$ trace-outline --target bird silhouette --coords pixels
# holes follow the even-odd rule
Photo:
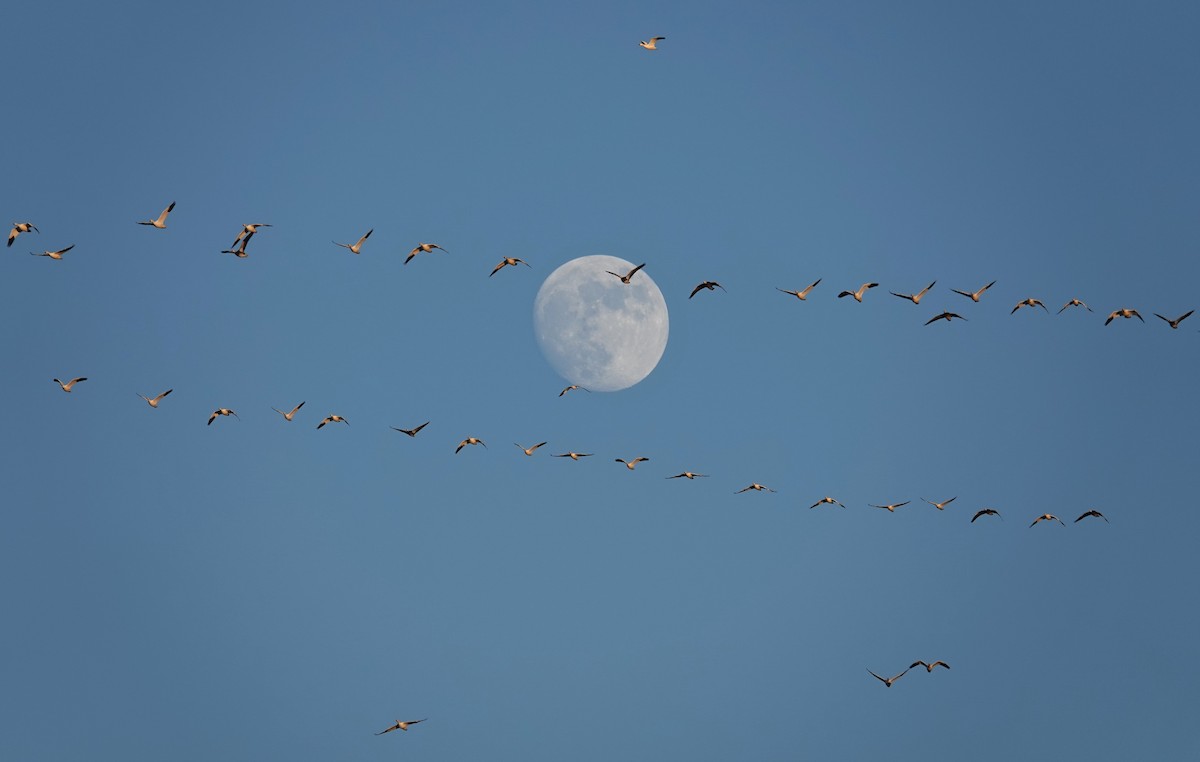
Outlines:
[[[629,285],[633,276],[646,265],[643,263],[631,269],[625,276],[611,271],[605,271],[621,280],[622,283]]]
[[[982,295],[997,282],[994,280],[981,288],[977,291],[973,292],[967,292],[955,289],[952,289],[953,292],[967,297],[978,303]]]
[[[7,246],[11,247],[18,235],[32,231],[41,233],[32,223],[26,222],[14,222],[7,240]]]
[[[332,242],[341,247],[346,248],[356,255],[360,254],[360,252],[364,243],[370,236],[373,232],[373,228],[372,228],[352,245],[334,241]]]
[[[901,294],[894,292],[888,292],[893,295],[900,298],[908,300],[917,305],[919,305],[924,296],[929,292],[936,283],[936,281],[932,282],[926,287],[916,294]]]
[[[169,389],[153,398],[149,398],[139,393],[136,394],[147,402],[150,407],[157,408],[162,399],[171,393],[174,389]]]
[[[396,431],[407,435],[411,438],[413,438],[424,428],[431,422],[427,421],[426,422],[412,429],[406,429],[394,427],[389,427]]]
[[[806,301],[809,294],[821,281],[821,279],[819,279],[801,291],[795,291],[779,288],[775,289],[787,294],[792,295],[802,301]]]
[[[160,229],[166,229],[166,221],[169,214],[175,207],[175,202],[173,201],[169,206],[164,209],[156,219],[139,222],[136,224],[150,226]]]

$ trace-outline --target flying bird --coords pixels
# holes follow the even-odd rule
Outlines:
[[[638,457],[631,461],[626,461],[620,458],[616,458],[615,462],[623,463],[630,471],[634,470],[637,463],[644,461],[648,461],[650,459],[646,457]]]
[[[894,682],[904,676],[911,667],[890,678],[884,678],[867,669],[868,672],[874,677],[884,683],[886,687],[890,688]]]
[[[326,424],[338,422],[345,423],[348,425],[348,421],[339,415],[329,415],[318,424],[316,428],[319,429],[326,425]]]
[[[1167,318],[1157,313],[1153,314],[1168,323],[1172,329],[1177,329],[1180,323],[1188,317],[1193,314],[1194,310],[1187,311],[1188,312],[1173,320]]]
[[[974,523],[976,519],[982,516],[996,516],[1003,520],[1001,515],[997,510],[990,508],[983,508],[975,513],[970,522],[970,523]]]
[[[546,442],[541,442],[543,443],[536,444],[529,448],[525,448],[515,442],[514,445],[521,449],[526,456],[532,456],[535,451],[546,444]]]
[[[1118,317],[1129,319],[1133,317],[1136,317],[1144,323],[1145,321],[1136,310],[1123,308],[1113,311],[1106,320],[1104,325],[1106,326]]]
[[[53,251],[45,251],[41,253],[30,252],[31,255],[36,256],[45,256],[55,260],[62,260],[62,255],[73,249],[75,245],[73,244],[61,250]]]
[[[398,729],[406,732],[409,727],[416,724],[427,720],[429,718],[424,718],[420,720],[402,721],[398,720],[394,725],[374,735],[381,735]]]
[[[566,453],[560,454],[554,454],[553,457],[568,457],[577,462],[581,457],[589,457],[594,454],[588,453],[582,453],[571,451]]]
[[[1095,517],[1103,519],[1108,523],[1108,519],[1103,514],[1096,510],[1092,509],[1085,512],[1072,522],[1077,523],[1087,517]]]
[[[1093,312],[1092,308],[1078,298],[1073,298],[1063,305],[1063,307],[1055,314],[1060,314],[1068,308],[1081,306],[1085,308],[1090,312]]]
[[[894,292],[888,292],[893,295],[910,301],[917,305],[919,305],[922,299],[936,283],[936,281],[932,282],[918,293],[909,295],[907,294],[901,294]]]
[[[1043,520],[1048,521],[1057,521],[1061,524],[1065,526],[1065,524],[1058,517],[1048,513],[1046,513],[1036,518],[1029,526],[1032,527]]]
[[[258,228],[273,226],[266,223],[254,223],[252,224],[244,224],[242,230],[237,236],[234,242],[229,246],[234,247],[244,238],[247,239],[258,231]]]
[[[418,253],[430,253],[435,249],[448,253],[444,248],[436,244],[426,243],[422,242],[417,244],[410,252],[404,262],[405,265],[415,257]]]
[[[993,281],[984,286],[977,291],[973,292],[967,292],[955,289],[952,289],[953,292],[967,297],[978,303],[983,294],[997,282],[994,279]]]
[[[909,670],[919,665],[925,667],[928,673],[932,673],[933,669],[938,666],[941,666],[947,669],[950,669],[950,665],[940,660],[936,661],[931,664],[919,659],[910,665]]]
[[[157,408],[162,399],[171,393],[174,389],[169,389],[153,398],[149,398],[139,393],[136,394],[147,402],[150,407]]]
[[[822,281],[819,279],[801,291],[794,291],[778,288],[776,289],[786,294],[793,295],[802,301],[806,301],[808,294]]]
[[[248,253],[246,251],[246,247],[254,235],[253,231],[243,238],[240,237],[240,245],[232,249],[222,250],[221,253],[233,254],[239,258],[244,258],[248,257]],[[234,244],[238,244],[236,240]]]
[[[355,244],[351,245],[334,241],[335,244],[341,247],[346,248],[356,255],[360,254],[361,249],[365,241],[373,233],[373,229],[369,229],[367,233],[362,236]]]
[[[660,40],[665,40],[666,38],[662,36],[656,36],[647,41],[640,41],[639,45],[645,49],[650,50],[657,50],[657,46],[656,43]]]
[[[26,222],[14,222],[12,229],[9,234],[7,241],[7,246],[11,247],[17,236],[23,233],[27,233],[31,231],[40,232],[32,223]]]
[[[52,380],[60,385],[62,391],[69,393],[71,392],[74,385],[80,382],[87,381],[87,377],[77,377],[65,383],[56,378]]]
[[[844,508],[845,508],[844,504],[831,497],[827,496],[822,498],[809,507],[812,509],[817,507],[823,504],[836,504]]]
[[[389,427],[394,430],[414,438],[421,430],[429,424],[429,421],[426,422],[412,429],[405,429],[394,427]]]
[[[532,267],[526,262],[520,258],[510,257],[505,257],[491,272],[489,276],[490,277],[506,266],[516,266],[518,263],[523,264],[528,267]]]
[[[895,508],[901,507],[910,503],[912,501],[907,501],[897,504],[878,505],[872,504],[867,504],[871,507],[874,507],[887,510],[894,513]]]
[[[930,504],[939,510],[944,510],[945,507],[957,499],[957,496],[951,498],[940,503],[937,503],[929,500],[922,497],[921,499],[926,502]]]
[[[1009,314],[1014,314],[1019,309],[1026,306],[1030,307],[1041,306],[1044,310],[1048,311],[1043,302],[1034,298],[1028,298],[1017,303]]]
[[[665,477],[669,479],[686,478],[690,480],[699,477],[707,477],[708,475],[686,471],[679,474],[673,476]]]
[[[954,319],[967,320],[959,314],[946,311],[932,318],[925,323],[926,326],[939,320],[945,320],[950,323]]]
[[[758,483],[753,483],[748,486],[734,493],[735,494],[740,494],[752,490],[762,492],[760,491],[765,491],[773,493],[777,491]]]
[[[174,208],[176,203],[173,201],[169,206],[164,209],[156,219],[147,221],[138,222],[137,224],[142,225],[152,226],[159,229],[165,229],[167,217]]]
[[[838,294],[838,298],[842,298],[846,296],[852,296],[857,302],[861,303],[863,299],[863,295],[870,289],[878,286],[880,284],[872,282],[873,283],[864,283],[857,292],[853,292],[846,290]]]
[[[480,439],[473,437],[468,437],[460,442],[455,450],[455,454],[458,454],[465,446],[472,445],[483,445],[486,449],[486,444]]]
[[[590,393],[590,390],[587,389],[578,385],[570,385],[562,390],[558,396],[561,397],[570,391],[578,389]]]
[[[610,271],[606,271],[607,273],[619,278],[624,284],[629,285],[633,276],[641,269],[645,266],[645,262],[631,269],[626,275],[623,276],[617,273]]]
[[[304,405],[306,401],[302,401],[289,412],[285,412],[279,409],[271,407],[274,411],[282,415],[286,421],[291,422],[294,418],[296,414]]]
[[[705,289],[712,291],[716,288],[720,288],[725,291],[724,287],[720,284],[714,281],[704,281],[696,286],[689,295],[689,299],[695,296],[700,290]]]
[[[210,416],[206,425],[210,425],[219,416],[229,416],[231,415],[240,419],[240,417],[231,409],[220,408],[214,411]]]

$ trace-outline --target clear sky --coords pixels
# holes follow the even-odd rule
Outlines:
[[[1197,316],[1172,331],[1162,320],[1198,307],[1200,6],[1194,3],[989,2],[639,3],[17,3],[6,12],[3,219],[38,225],[0,255],[4,618],[0,758],[18,760],[764,760],[892,758],[934,760],[1182,759],[1200,754],[1194,727],[1196,532]],[[646,264],[669,306],[671,337],[656,372],[624,392],[567,395],[534,341],[531,304],[543,279],[564,261],[599,252]],[[269,222],[241,260],[221,252],[246,222]],[[891,676],[917,659],[949,661],[951,671],[914,670],[888,690],[864,670]],[[869,280],[881,283],[859,304],[835,295]],[[139,226],[175,200],[166,231]],[[358,257],[333,245],[375,230]],[[920,307],[892,297],[936,282]],[[372,735],[397,721],[429,717],[407,732]],[[978,305],[954,294],[998,281]],[[418,241],[448,248],[401,263]],[[969,322],[922,324],[949,307]],[[782,294],[822,278],[806,303]],[[487,276],[504,255],[532,264]],[[61,262],[28,254],[75,244]],[[571,449],[597,454],[579,463],[548,456]],[[308,402],[291,424],[270,410]],[[89,378],[66,395],[50,379]],[[1076,296],[1096,309],[1053,313]],[[390,430],[432,421],[414,440]],[[1103,321],[1123,306],[1147,319]],[[686,298],[703,279],[727,288]],[[1051,308],[1008,312],[1028,296]],[[779,491],[733,495],[754,480]],[[511,445],[550,442],[528,459]],[[173,389],[157,410],[137,399]],[[613,458],[650,457],[631,473]],[[826,494],[848,506],[807,509]],[[1112,520],[1071,521],[1090,507]],[[1027,526],[1044,511],[1068,522]],[[218,406],[241,415],[204,424]],[[893,514],[866,506],[910,500]],[[984,505],[1003,516],[969,523]],[[957,497],[943,512],[920,501]],[[468,435],[489,445],[452,451]],[[334,412],[350,425],[314,426]],[[654,53],[636,43],[666,35]],[[684,469],[709,478],[666,480]]]

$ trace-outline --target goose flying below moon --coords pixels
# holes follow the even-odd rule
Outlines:
[[[608,272],[627,273],[636,268],[628,261],[608,255],[592,255],[578,258],[561,265],[546,278],[535,299],[533,320],[535,337],[549,364],[573,386],[606,392],[622,390],[640,382],[654,370],[664,353],[669,333],[669,316],[663,295],[651,277],[643,269],[627,283]]]

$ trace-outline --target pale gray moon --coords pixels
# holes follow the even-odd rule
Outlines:
[[[534,330],[539,346],[550,365],[568,381],[594,391],[619,391],[640,382],[655,369],[665,350],[669,332],[668,312],[662,293],[644,269],[638,271],[627,285],[608,271],[626,275],[635,265],[623,259],[606,255],[591,255],[568,261],[549,275],[538,292],[534,306]]]

